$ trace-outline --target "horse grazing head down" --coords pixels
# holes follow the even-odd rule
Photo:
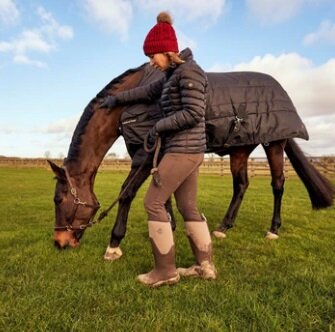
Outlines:
[[[93,219],[100,206],[100,205],[92,189],[92,180],[86,176],[81,176],[81,174],[74,176],[70,176],[66,167],[60,167],[50,161],[48,161],[52,169],[56,176],[56,185],[54,197],[56,219],[54,229],[54,243],[59,249],[69,247],[75,248],[79,246],[79,242],[85,230],[89,227],[93,225]]]
[[[54,229],[54,239],[55,245],[59,248],[71,247],[74,248],[79,246],[79,243],[86,229],[94,224],[93,218],[100,206],[98,201],[93,191],[95,176],[102,160],[110,148],[120,135],[119,126],[119,122],[123,107],[117,105],[111,113],[99,107],[102,100],[107,96],[137,86],[143,77],[144,70],[147,66],[143,65],[137,68],[129,70],[113,80],[101,91],[90,102],[85,109],[75,129],[69,149],[67,157],[62,168],[52,162],[48,161],[57,179],[54,198],[56,217]]]

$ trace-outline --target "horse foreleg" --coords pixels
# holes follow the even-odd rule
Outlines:
[[[222,223],[213,233],[214,236],[218,238],[226,238],[226,231],[234,226],[234,222],[243,199],[243,197],[248,187],[249,183],[247,169],[248,164],[247,164],[249,155],[256,146],[245,146],[243,147],[238,147],[231,151],[230,156],[230,165],[233,181],[233,195],[228,209],[223,219]]]
[[[127,222],[128,220],[128,216],[132,202],[135,197],[138,190],[150,174],[151,167],[144,167],[135,178],[133,178],[135,173],[137,172],[138,168],[132,168],[121,188],[120,194],[126,187],[127,189],[119,199],[118,210],[115,223],[112,230],[111,235],[110,243],[106,250],[104,257],[106,260],[110,260],[112,261],[120,258],[123,254],[120,248],[120,244],[126,233]],[[165,205],[168,212],[172,220],[170,220],[172,229],[175,230],[176,226],[175,217],[173,212],[171,198],[169,198]]]
[[[284,151],[286,140],[281,140],[270,143],[268,146],[264,146],[264,147],[268,160],[271,172],[272,181],[271,182],[274,200],[274,204],[273,213],[270,230],[267,232],[266,237],[268,239],[278,239],[278,231],[281,225],[281,210],[282,198],[284,190],[284,184],[285,180],[284,173]]]
[[[110,243],[105,253],[104,258],[112,261],[117,259],[122,256],[122,252],[120,248],[120,244],[126,233],[126,231],[128,216],[131,204],[138,190],[143,183],[148,177],[150,173],[150,167],[144,167],[134,178],[134,174],[137,172],[138,168],[132,168],[121,188],[120,194],[126,187],[127,189],[121,196],[119,200],[118,209],[116,219],[112,230],[111,235]]]

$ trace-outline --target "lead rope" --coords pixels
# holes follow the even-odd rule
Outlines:
[[[148,148],[147,145],[147,140],[148,136],[146,136],[144,142],[144,149],[148,154],[153,152],[154,150],[153,167],[150,172],[152,174],[154,182],[157,186],[161,186],[160,178],[159,177],[157,165],[159,153],[161,146],[161,139],[158,135],[152,148]],[[132,182],[142,170],[146,163],[149,156],[147,156],[147,157],[142,163],[138,169],[131,178],[128,183],[118,196],[107,209],[101,212],[97,220],[92,223],[94,224],[98,223],[105,218],[122,197],[124,194],[128,189]]]
[[[162,184],[160,178],[157,165],[158,163],[158,158],[161,147],[161,138],[158,134],[156,137],[154,145],[150,148],[149,149],[147,145],[148,137],[150,135],[147,135],[144,140],[144,150],[148,153],[152,153],[154,150],[153,166],[150,172],[151,176],[152,175],[154,183],[156,186],[161,187]]]
[[[108,215],[109,213],[122,197],[129,187],[131,183],[137,176],[143,168],[146,163],[147,159],[147,157],[142,163],[138,169],[133,175],[126,186],[124,188],[119,195],[106,210],[102,211],[99,216],[97,220],[93,222],[94,224],[98,223]]]

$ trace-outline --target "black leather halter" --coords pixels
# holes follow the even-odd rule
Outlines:
[[[100,204],[93,205],[81,200],[79,197],[76,189],[72,183],[70,176],[66,167],[67,166],[63,166],[67,181],[70,187],[70,192],[74,199],[73,204],[74,202],[74,207],[73,211],[72,216],[69,223],[67,225],[61,226],[55,226],[54,229],[55,230],[78,231],[82,231],[89,227],[90,227],[97,223],[98,222],[93,220],[96,213],[100,207]],[[83,225],[75,226],[72,225],[76,215],[79,206],[81,206],[92,209],[94,213],[87,224]]]

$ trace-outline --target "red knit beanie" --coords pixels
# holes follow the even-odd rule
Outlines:
[[[143,46],[143,48],[145,55],[152,55],[158,53],[170,52],[174,52],[179,53],[177,40],[174,28],[172,26],[172,19],[169,14],[165,12],[161,12],[157,17],[157,24],[150,30],[145,39]]]

